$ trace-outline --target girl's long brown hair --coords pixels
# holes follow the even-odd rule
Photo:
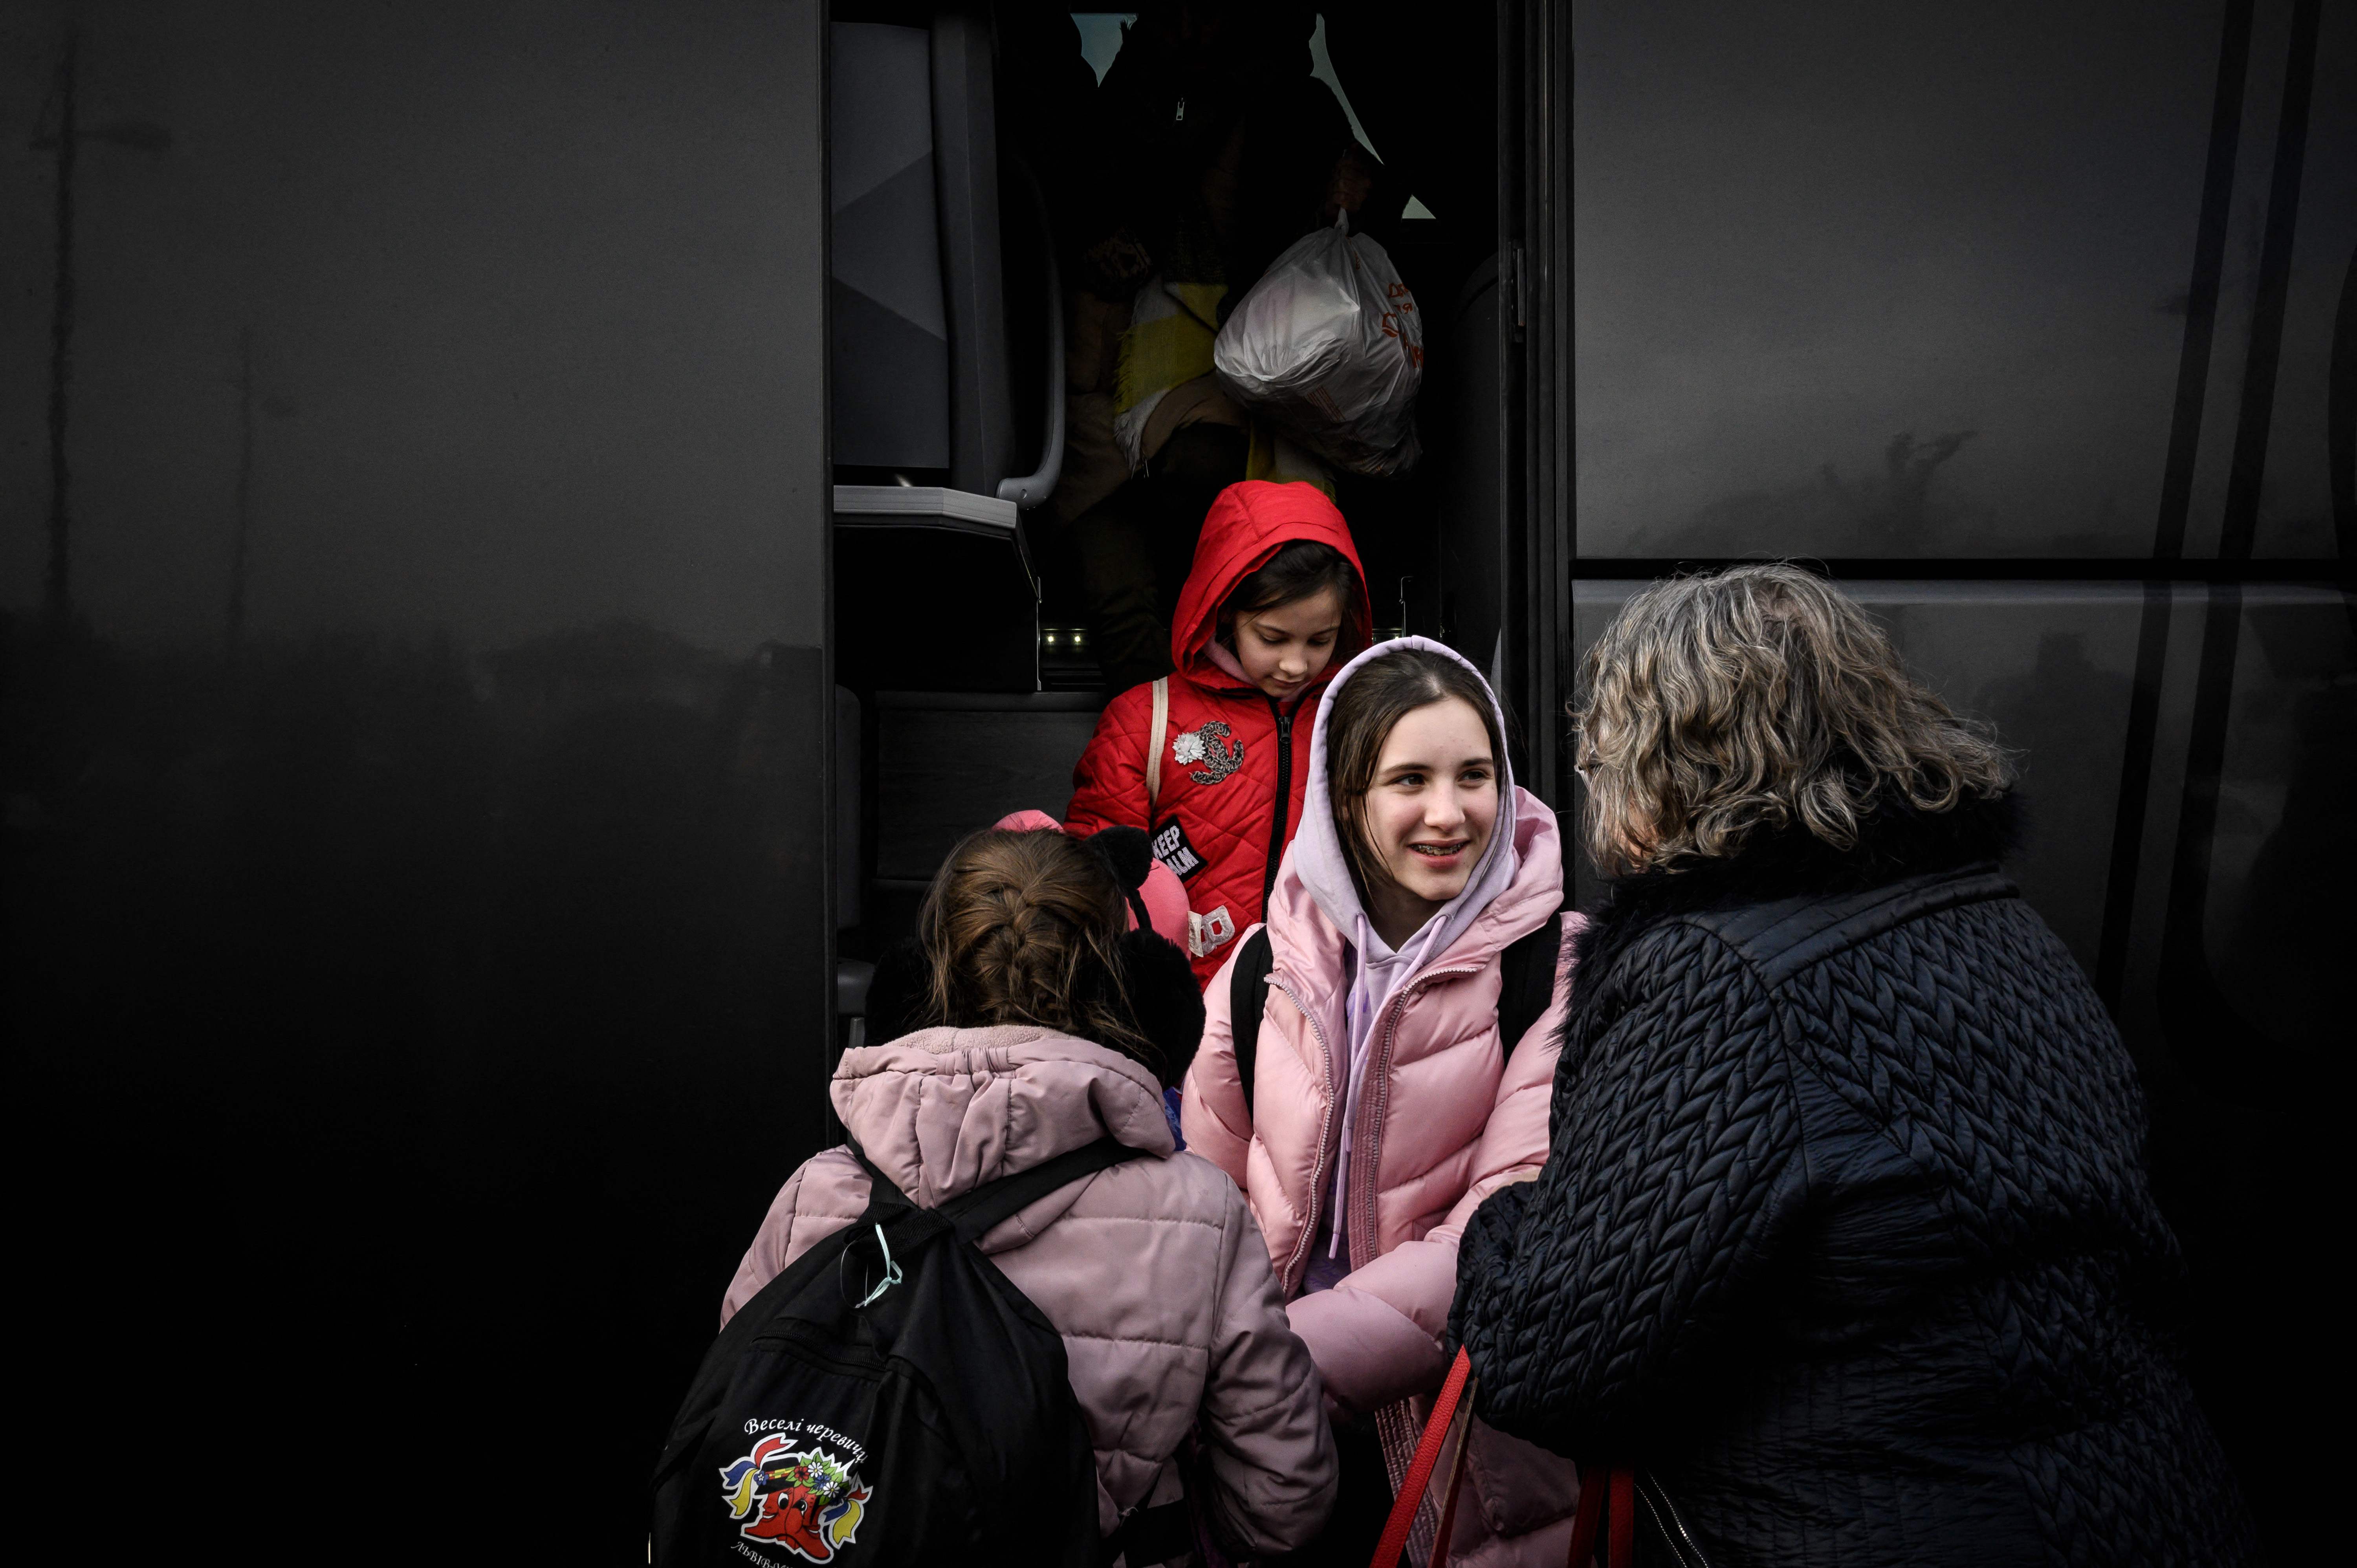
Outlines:
[[[1451,699],[1464,702],[1481,718],[1502,791],[1508,756],[1493,698],[1482,679],[1453,658],[1424,649],[1405,648],[1381,655],[1361,665],[1334,696],[1327,729],[1328,793],[1337,836],[1362,901],[1374,889],[1394,881],[1379,851],[1372,846],[1366,822],[1366,806],[1384,744],[1396,723],[1411,711]]]
[[[920,937],[929,969],[928,1023],[956,1027],[1026,1023],[1090,1040],[1157,1068],[1161,1055],[1139,1028],[1125,985],[1118,943],[1127,925],[1127,904],[1113,872],[1101,856],[1060,832],[986,830],[969,836],[952,850],[933,880],[920,915]]]

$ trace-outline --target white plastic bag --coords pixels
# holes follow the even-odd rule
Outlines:
[[[1420,455],[1413,417],[1423,362],[1420,312],[1381,245],[1370,238],[1350,235],[1345,214],[1332,227],[1306,236],[1283,252],[1233,309],[1216,337],[1212,359],[1220,381],[1234,399],[1348,470],[1378,475],[1405,471]]]

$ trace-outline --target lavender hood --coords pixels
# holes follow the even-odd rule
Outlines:
[[[1352,878],[1330,807],[1329,757],[1331,713],[1340,692],[1371,661],[1407,650],[1424,650],[1456,662],[1474,676],[1489,701],[1492,719],[1502,735],[1505,725],[1501,707],[1477,667],[1446,645],[1417,636],[1382,642],[1352,659],[1326,688],[1315,717],[1302,823],[1288,852],[1295,874],[1320,908],[1352,943],[1357,975],[1367,983],[1351,988],[1354,996],[1363,989],[1372,997],[1364,1026],[1369,1027],[1383,999],[1448,947],[1513,880],[1520,864],[1516,848],[1516,793],[1509,757],[1498,757],[1498,812],[1489,840],[1462,893],[1441,908],[1409,941],[1404,952],[1394,952],[1372,926]],[[1354,1005],[1351,1023],[1354,1062],[1361,1046],[1362,1023]]]

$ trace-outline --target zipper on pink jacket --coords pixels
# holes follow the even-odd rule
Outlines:
[[[1324,1197],[1323,1174],[1339,1091],[1333,1081],[1333,1053],[1315,1014],[1304,1004],[1281,975],[1272,972],[1269,985],[1282,992],[1307,1021],[1320,1049],[1329,1092],[1309,1180],[1308,1202],[1302,1230],[1279,1275],[1280,1289],[1289,1298],[1297,1287],[1300,1270],[1314,1241]],[[1486,964],[1430,971],[1420,975],[1391,1003],[1381,1048],[1368,1062],[1368,1072],[1375,1077],[1375,1093],[1366,1155],[1361,1159],[1354,1155],[1354,1164],[1370,1173],[1379,1168],[1381,1131],[1388,1103],[1388,1069],[1397,1029],[1407,1004],[1440,980],[1479,975]],[[1351,1272],[1355,1272],[1374,1260],[1360,1258],[1361,1238],[1372,1235],[1376,1225],[1372,1178],[1354,1173],[1344,1202],[1359,1219],[1351,1227]],[[1362,1101],[1361,1116],[1369,1114]]]
[[[1368,1062],[1368,1070],[1374,1078],[1371,1120],[1363,1161],[1356,1155],[1357,1144],[1354,1137],[1354,1163],[1370,1174],[1379,1168],[1382,1130],[1388,1106],[1388,1069],[1398,1027],[1408,1004],[1440,980],[1479,974],[1485,965],[1431,971],[1420,975],[1392,1003],[1381,1046]],[[1373,1237],[1377,1222],[1374,1184],[1372,1173],[1362,1178],[1355,1169],[1344,1198],[1352,1214],[1351,1266],[1353,1273],[1375,1260],[1374,1240],[1366,1241],[1371,1254],[1361,1261],[1361,1238]],[[1361,1115],[1370,1115],[1365,1100],[1361,1101]]]
[[[1324,1183],[1322,1178],[1338,1096],[1334,1085],[1333,1055],[1321,1026],[1280,974],[1272,972],[1268,983],[1284,993],[1308,1025],[1319,1047],[1328,1093],[1310,1176],[1308,1192],[1309,1203],[1302,1231],[1278,1276],[1281,1292],[1288,1300],[1297,1286],[1308,1249],[1314,1242]]]

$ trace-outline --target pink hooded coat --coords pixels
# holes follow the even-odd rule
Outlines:
[[[1314,1365],[1288,1323],[1264,1245],[1241,1194],[1213,1165],[1175,1149],[1157,1079],[1119,1052],[1040,1028],[930,1029],[845,1054],[831,1087],[834,1107],[850,1135],[911,1199],[926,1207],[1109,1135],[1151,1153],[1052,1193],[985,1235],[980,1247],[1064,1336],[1071,1382],[1096,1448],[1101,1529],[1109,1534],[1130,1510],[1181,1497],[1180,1446],[1199,1422],[1204,1440],[1198,1502],[1228,1548],[1253,1556],[1293,1549],[1317,1535],[1332,1504],[1337,1463]],[[848,1152],[826,1150],[793,1173],[775,1200],[724,1299],[723,1322],[814,1242],[856,1219],[867,1205],[868,1181]]]
[[[1253,1114],[1247,1114],[1234,1052],[1226,971],[1206,989],[1207,1034],[1186,1080],[1181,1120],[1189,1149],[1218,1164],[1245,1190],[1286,1295],[1301,1290],[1342,1155],[1341,1106],[1349,1100],[1355,1122],[1344,1183],[1348,1272],[1333,1288],[1295,1296],[1288,1315],[1316,1359],[1332,1400],[1351,1412],[1373,1412],[1396,1486],[1447,1367],[1440,1347],[1455,1288],[1457,1243],[1467,1219],[1492,1190],[1535,1172],[1548,1155],[1549,1105],[1564,993],[1505,1057],[1496,1020],[1502,951],[1562,906],[1561,844],[1553,812],[1512,784],[1512,858],[1480,908],[1444,910],[1446,947],[1395,980],[1377,1012],[1356,1093],[1345,1093],[1349,992],[1355,966],[1349,939],[1309,886],[1333,879],[1297,862],[1322,853],[1306,823],[1280,871],[1268,911],[1273,965],[1258,1039]],[[1451,1557],[1458,1564],[1560,1563],[1566,1550],[1577,1481],[1569,1463],[1478,1423]],[[1322,780],[1327,708],[1320,707],[1311,778]],[[1393,644],[1354,659],[1330,687],[1326,704],[1357,669]],[[1567,966],[1577,916],[1566,919],[1562,965]]]

